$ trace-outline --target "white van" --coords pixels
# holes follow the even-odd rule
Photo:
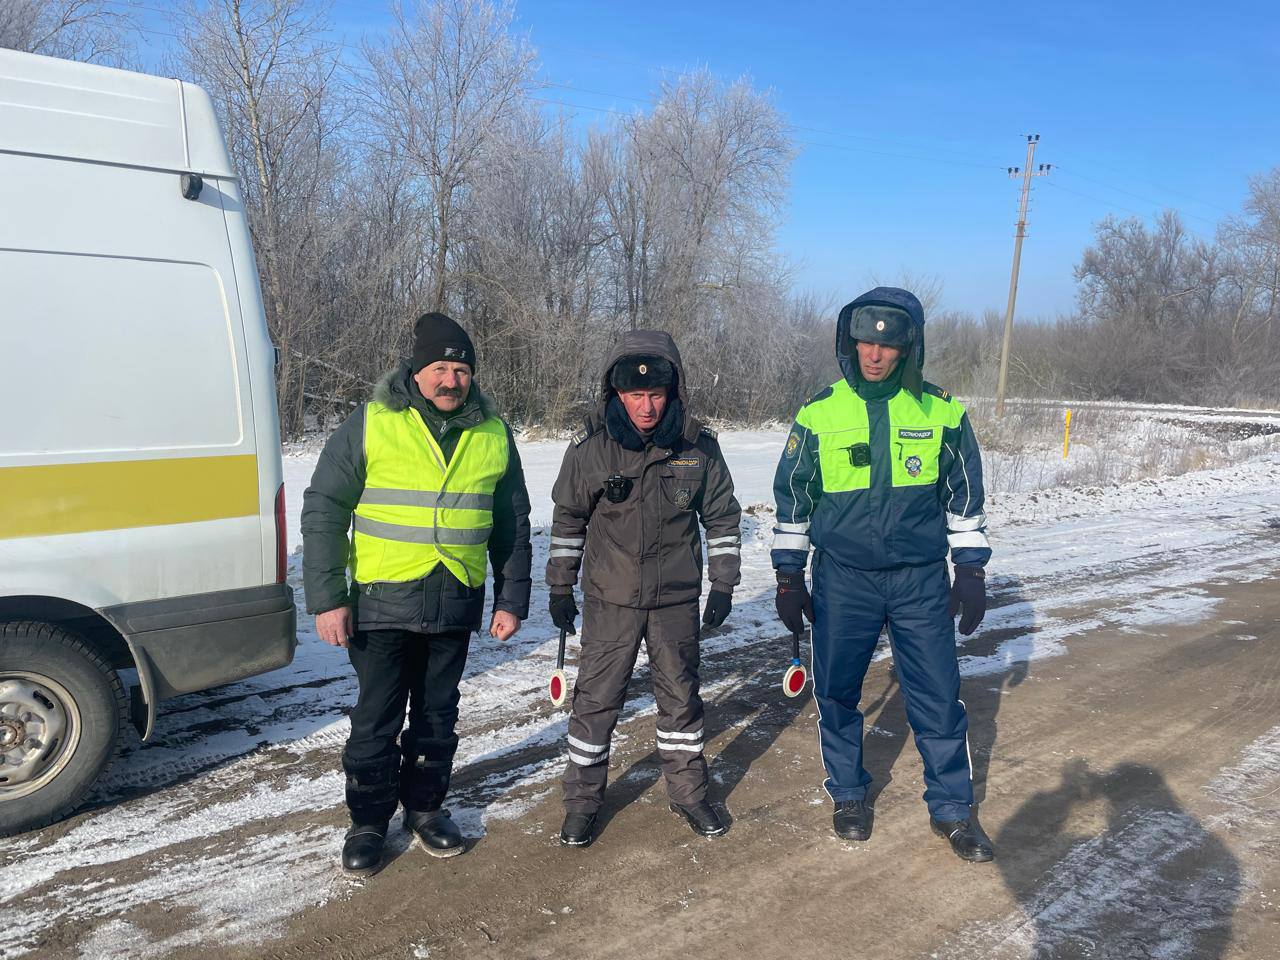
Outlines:
[[[296,642],[294,601],[287,583],[282,467],[274,384],[274,350],[268,336],[243,202],[209,97],[188,83],[0,49],[0,837],[47,823],[73,810],[113,759],[126,722],[150,738],[159,700],[275,669],[291,661]],[[126,693],[116,671],[135,669],[138,682]]]

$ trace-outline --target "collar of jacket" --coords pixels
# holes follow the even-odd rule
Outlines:
[[[903,372],[904,364],[907,358],[903,357],[895,366],[888,376],[884,380],[876,382],[868,381],[863,376],[857,363],[852,365],[856,380],[850,384],[861,399],[866,402],[887,400],[897,393],[900,388],[905,386]]]
[[[446,416],[422,396],[412,376],[412,371],[409,363],[403,362],[382,376],[375,387],[373,399],[391,409],[398,412],[410,407],[417,410],[438,440],[451,430],[464,430],[478,425],[497,413],[492,401],[473,380],[467,399],[459,409]]]
[[[659,448],[673,448],[681,436],[684,426],[683,404],[678,396],[669,402],[659,423],[648,438],[643,437],[634,427],[620,399],[614,394],[605,406],[605,425],[611,437],[627,450],[642,451],[650,443]]]

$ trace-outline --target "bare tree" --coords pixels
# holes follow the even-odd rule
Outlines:
[[[483,0],[417,0],[408,11],[399,1],[393,7],[392,35],[383,42],[366,44],[365,54],[374,76],[368,93],[373,111],[372,123],[380,138],[379,147],[411,163],[433,210],[430,309],[446,309],[448,297],[448,269],[455,217],[483,150],[513,113],[532,76],[535,56],[524,40],[509,33],[514,9],[508,2],[495,5]]]
[[[226,124],[228,147],[241,181],[262,276],[269,327],[282,356],[277,385],[281,415],[288,433],[301,428],[308,362],[313,360],[305,338],[319,319],[325,277],[318,273],[333,235],[323,211],[333,201],[341,155],[331,100],[337,62],[336,47],[325,40],[327,9],[299,0],[194,0],[173,22],[178,35],[177,70],[201,83],[212,95]]]
[[[128,65],[135,50],[129,36],[134,24],[131,11],[107,0],[0,0],[0,47],[51,56],[115,66]]]
[[[771,237],[784,200],[793,150],[780,114],[766,96],[754,90],[745,78],[727,86],[718,82],[707,70],[698,70],[666,84],[637,145],[656,165],[653,187],[659,189],[662,217],[657,262],[651,262],[659,292],[649,301],[666,323],[680,330],[692,327],[696,316],[712,294],[738,284],[744,263],[759,255],[767,260],[768,249],[759,241]]]
[[[1280,167],[1249,179],[1249,191],[1242,214],[1228,218],[1220,232],[1221,241],[1238,256],[1243,287],[1241,291],[1241,302],[1260,298],[1268,342],[1275,342],[1274,330],[1280,313]]]

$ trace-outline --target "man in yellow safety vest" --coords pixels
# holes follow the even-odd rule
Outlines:
[[[528,614],[531,557],[528,494],[512,433],[473,380],[477,357],[464,329],[444,314],[427,313],[416,321],[413,358],[382,377],[371,401],[356,409],[326,443],[303,501],[305,597],[321,640],[347,649],[358,679],[359,694],[342,760],[352,824],[343,847],[342,866],[351,875],[369,875],[379,867],[389,822],[399,803],[405,807],[405,824],[429,854],[443,858],[464,852],[464,841],[443,805],[457,744],[458,690],[471,634],[482,625],[487,565],[492,564],[495,595],[490,635],[505,642]]]

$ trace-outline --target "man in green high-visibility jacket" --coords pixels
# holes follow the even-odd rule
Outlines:
[[[994,850],[970,811],[973,800],[965,708],[960,699],[953,616],[961,610],[960,632],[970,634],[980,624],[986,605],[984,566],[991,555],[985,532],[981,456],[964,408],[941,389],[923,381],[924,311],[916,296],[899,288],[877,287],[843,307],[837,322],[837,355],[844,377],[812,398],[798,414],[774,476],[777,517],[772,556],[778,579],[777,607],[780,618],[795,634],[803,631],[803,614],[813,621],[812,670],[827,791],[834,802],[833,829],[844,839],[867,840],[873,825],[867,794],[871,779],[862,763],[863,714],[859,711],[862,683],[879,635],[886,625],[911,725],[925,766],[926,799],[934,832],[947,838],[956,854],[966,860],[991,860]],[[813,599],[806,589],[804,571],[812,543]],[[947,551],[956,569],[953,582],[948,584]]]
[[[487,565],[492,564],[495,596],[490,635],[505,642],[528,614],[531,557],[528,494],[512,433],[472,379],[477,359],[469,335],[449,317],[433,312],[416,321],[413,360],[388,373],[377,386],[373,400],[357,409],[327,442],[305,496],[302,517],[306,598],[321,640],[348,649],[359,683],[359,699],[350,716],[351,733],[342,756],[352,823],[341,858],[345,871],[363,876],[379,867],[390,816],[402,802],[407,826],[431,855],[445,857],[464,852],[463,838],[442,807],[457,745],[458,691],[471,634],[482,626]]]

